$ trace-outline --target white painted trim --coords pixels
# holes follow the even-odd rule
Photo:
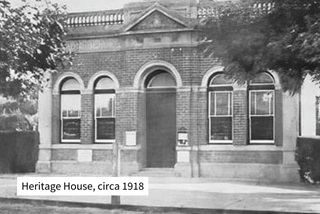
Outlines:
[[[141,149],[141,145],[131,146],[119,145],[119,148],[122,150],[140,150]]]
[[[177,86],[175,87],[179,88],[182,87],[182,79],[180,74],[176,68],[170,63],[165,61],[159,60],[152,60],[141,66],[139,70],[136,74],[134,80],[133,88],[136,89],[140,89],[144,88],[144,83],[146,79],[147,76],[153,72],[158,69],[163,69],[170,73],[175,79]]]
[[[112,73],[108,71],[103,70],[103,71],[96,72],[94,75],[92,75],[88,83],[87,90],[93,90],[95,80],[102,76],[107,76],[112,79],[115,84],[115,89],[119,89],[120,87],[119,81],[118,80],[116,76]]]
[[[233,141],[231,140],[211,140],[210,139],[209,144],[233,144]]]
[[[73,140],[61,139],[61,143],[81,143],[81,140],[79,139],[73,139],[75,140],[71,139]]]
[[[103,143],[108,144],[112,144],[116,142],[115,140],[98,140],[96,138],[94,143],[99,144],[105,144]]]
[[[79,75],[73,72],[66,72],[62,74],[57,78],[57,80],[55,82],[53,89],[53,94],[56,95],[60,94],[60,86],[62,81],[66,78],[74,78],[79,82],[80,86],[80,93],[82,94],[85,89],[85,87],[84,83]]]
[[[301,136],[308,137],[316,138],[320,138],[320,136],[316,136],[316,121],[317,123],[316,116],[316,97],[320,95],[320,88],[318,84],[312,80],[312,77],[308,74],[305,79],[301,89],[300,95],[301,97],[301,110],[300,108],[301,116]]]
[[[208,82],[211,76],[215,74],[215,73],[222,72],[224,70],[224,66],[219,65],[215,65],[217,66],[214,66],[205,73],[202,79],[201,86],[202,87],[206,87],[208,86]]]
[[[191,151],[191,147],[189,146],[176,146],[176,151]]]
[[[269,70],[268,69],[269,75],[270,75],[272,76],[274,80],[275,90],[279,90],[282,89],[279,76],[278,75],[276,72]]]
[[[273,144],[276,142],[273,140],[251,140],[250,143],[253,144]]]

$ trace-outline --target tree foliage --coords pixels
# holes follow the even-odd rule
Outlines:
[[[65,31],[64,27],[65,9],[60,7],[56,4],[47,3],[44,9],[25,3],[24,5],[16,8],[11,7],[10,3],[0,0],[0,93],[5,96],[11,96],[15,97],[28,94],[30,90],[34,90],[35,86],[39,86],[44,80],[45,72],[54,72],[59,66],[63,66],[66,62],[70,62],[72,58],[72,54],[66,50],[65,41]]]
[[[200,27],[203,34],[204,42],[200,45],[201,49],[206,55],[211,54],[220,59],[225,68],[226,73],[239,83],[243,83],[249,80],[254,76],[259,73],[269,70],[275,71],[279,75],[282,85],[283,90],[291,92],[293,94],[299,91],[305,77],[308,74],[312,76],[313,80],[320,82],[320,1],[316,0],[286,0],[276,1],[264,0],[264,8],[258,6],[261,1],[242,1],[219,5],[218,10],[219,15],[206,18]]]

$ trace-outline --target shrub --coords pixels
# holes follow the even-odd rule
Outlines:
[[[300,167],[299,171],[300,175],[301,181],[311,183],[319,182],[320,180],[320,139],[315,138],[311,138],[299,137],[297,140],[296,156],[296,160]]]
[[[19,101],[10,101],[0,104],[0,131],[27,131],[35,129],[37,125],[37,102],[33,100],[21,100]]]
[[[23,114],[13,114],[11,115],[0,115],[0,130],[7,131],[25,131],[32,130],[32,127],[26,118]]]

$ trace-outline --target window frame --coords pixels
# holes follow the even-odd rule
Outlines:
[[[233,83],[223,84],[212,84],[212,81],[220,75],[225,75],[224,73],[220,72],[214,75],[209,79],[208,84],[208,93],[207,97],[208,105],[208,109],[207,113],[208,117],[208,130],[209,144],[233,144],[234,136],[234,117],[233,119],[234,113],[234,98]],[[211,117],[222,117],[227,118],[225,117],[231,118],[231,140],[212,140],[212,132],[211,130],[212,126]],[[211,94],[214,93],[227,93],[225,92],[230,93],[231,97],[230,96],[228,103],[230,100],[230,106],[228,105],[229,111],[228,109],[228,113],[232,108],[230,115],[219,116],[211,116]]]
[[[77,80],[73,78],[68,78],[61,84],[60,93],[60,142],[63,143],[75,143],[77,144],[81,142],[81,115],[82,117],[81,110],[81,94],[80,90],[73,90],[75,89],[69,90],[62,90],[63,85],[69,80],[72,79]],[[68,95],[75,96],[73,95],[79,96],[80,100],[79,116],[75,117],[64,117],[63,114],[63,110],[62,108],[63,104],[62,97],[66,95]],[[80,128],[79,139],[64,139],[63,126],[64,128],[64,120],[75,120],[73,119],[78,119],[80,124]],[[79,89],[80,87],[80,83],[78,83],[79,85]]]
[[[116,142],[116,127],[115,123],[116,117],[116,96],[115,89],[114,87],[102,89],[97,89],[95,88],[97,84],[100,80],[104,78],[108,78],[113,81],[113,79],[108,76],[102,76],[95,81],[94,88],[94,111],[93,109],[94,117],[94,143],[99,144],[111,144]],[[96,111],[97,113],[96,100],[96,95],[112,95],[113,99],[112,106],[112,116],[101,116],[97,117]],[[99,119],[105,119],[108,118],[113,118],[114,120],[114,134],[115,138],[113,139],[98,139],[98,125],[97,123]]]
[[[248,104],[249,132],[249,144],[266,144],[270,145],[271,144],[275,144],[275,133],[276,129],[275,124],[275,120],[276,110],[275,105],[276,101],[274,81],[273,77],[268,73],[264,73],[266,74],[270,77],[273,82],[274,83],[253,83],[249,82],[249,88],[248,92],[249,94],[248,99]],[[252,109],[252,102],[251,104],[252,97],[252,93],[255,92],[272,92],[273,99],[272,108],[272,114],[264,115],[252,115],[251,111]],[[252,140],[252,117],[272,117],[273,121],[272,122],[272,129],[273,133],[272,140]],[[269,111],[270,109],[270,104],[269,106]]]
[[[209,143],[212,144],[231,144],[233,143],[234,135],[234,131],[233,133],[234,128],[233,119],[234,112],[233,105],[233,91],[231,90],[222,90],[220,89],[216,90],[215,91],[214,86],[211,86],[208,94],[209,96],[208,102],[209,100],[208,110],[209,130]],[[211,119],[212,117],[219,118],[231,118],[231,140],[212,140],[212,136],[211,125],[212,124]],[[218,94],[228,93],[228,113],[230,113],[230,115],[211,115],[211,93]],[[216,100],[216,95],[215,98],[215,104],[217,103]],[[220,84],[219,87],[221,87]]]

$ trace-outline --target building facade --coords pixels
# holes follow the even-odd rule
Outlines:
[[[298,181],[297,165],[294,159],[296,139],[299,132],[299,96],[292,96],[283,92],[277,75],[272,72],[266,72],[256,77],[245,85],[239,85],[225,78],[223,68],[217,59],[204,56],[199,49],[199,39],[196,24],[206,15],[214,14],[214,4],[205,1],[185,0],[163,1],[156,2],[130,3],[120,10],[68,14],[68,48],[77,54],[72,66],[61,70],[51,77],[51,83],[39,98],[39,111],[40,151],[37,166],[38,172],[70,173],[95,173],[111,175],[114,157],[113,144],[120,146],[120,163],[121,175],[131,175],[148,168],[172,168],[178,176],[244,179],[271,181]]]

